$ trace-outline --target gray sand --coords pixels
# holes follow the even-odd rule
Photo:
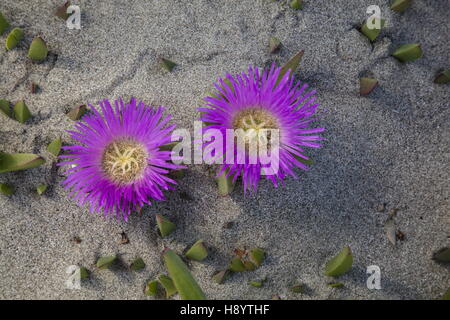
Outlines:
[[[449,269],[430,260],[433,251],[448,244],[448,148],[449,86],[433,84],[434,75],[441,67],[450,68],[448,15],[450,4],[447,0],[416,1],[403,15],[388,10],[387,1],[361,0],[305,1],[304,11],[292,11],[284,3],[269,1],[160,1],[152,0],[118,1],[71,1],[82,5],[82,31],[70,30],[51,13],[60,1],[5,0],[0,3],[0,9],[12,24],[25,29],[25,41],[9,53],[0,45],[0,97],[14,101],[24,98],[35,117],[26,125],[1,117],[0,150],[8,152],[32,152],[42,154],[47,160],[46,165],[27,171],[1,174],[0,181],[16,185],[16,194],[10,197],[0,196],[0,298],[55,299],[145,299],[142,291],[146,281],[165,271],[159,255],[165,246],[180,252],[200,237],[212,246],[211,255],[203,263],[191,263],[191,270],[210,299],[267,299],[276,294],[288,299],[432,299],[440,297],[449,286]],[[65,143],[72,143],[65,131],[73,124],[64,113],[73,106],[102,99],[134,96],[154,105],[165,105],[179,127],[192,129],[200,99],[218,76],[245,70],[249,64],[266,67],[272,60],[282,63],[300,49],[306,50],[298,78],[317,88],[322,111],[328,110],[319,123],[327,128],[325,147],[310,152],[316,163],[309,172],[300,172],[300,180],[287,179],[285,187],[276,189],[268,182],[261,183],[258,195],[245,197],[241,186],[229,197],[218,197],[214,179],[206,166],[192,165],[176,191],[167,193],[168,200],[146,208],[127,223],[92,215],[72,202],[59,184],[64,177],[55,167],[46,145],[61,134]],[[147,262],[146,270],[137,273],[120,266],[111,271],[95,271],[80,291],[65,289],[66,268],[74,263],[93,269],[97,256],[118,253],[124,265],[139,255]],[[269,256],[259,270],[234,276],[223,285],[214,284],[210,278],[214,271],[226,266],[235,247],[265,247]],[[345,245],[350,245],[355,257],[354,268],[340,279],[346,287],[342,290],[329,288],[322,271],[325,262]],[[373,46],[354,28],[367,17],[364,9],[371,4],[379,4],[388,26]],[[401,64],[389,55],[398,44],[420,42],[425,56],[417,61]],[[26,56],[27,46],[35,35],[42,35],[52,52],[43,64],[31,64]],[[393,247],[386,238],[383,226],[391,208],[400,208],[395,221],[406,238]],[[154,213],[160,213],[177,223],[177,231],[165,240],[157,236]],[[368,73],[379,79],[380,86],[367,97],[359,97],[359,76]],[[381,267],[381,291],[366,288],[366,268],[369,264]],[[162,71],[158,64],[158,56],[168,57],[179,64],[172,74]],[[273,35],[281,39],[283,47],[280,53],[271,56],[267,49],[268,38]],[[298,282],[308,285],[307,295],[296,295],[289,292],[289,286]],[[41,197],[35,195],[34,188],[44,181],[52,187]],[[249,287],[246,281],[269,277],[263,288]],[[29,81],[37,82],[43,90],[35,95],[30,94]],[[122,230],[129,236],[130,244],[118,245]],[[377,212],[374,208],[381,203],[387,203],[386,212]],[[228,220],[236,223],[231,229],[222,229]],[[79,245],[70,240],[75,236],[82,238]],[[188,193],[192,201],[180,196],[181,191]]]

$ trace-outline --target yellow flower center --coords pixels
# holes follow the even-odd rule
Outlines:
[[[102,167],[107,176],[119,184],[126,184],[134,181],[140,177],[146,167],[148,154],[143,145],[131,140],[124,139],[113,142],[107,146],[104,152],[102,160]]]
[[[259,141],[261,143],[267,144],[270,140],[270,131],[265,130],[272,129],[278,129],[278,125],[275,117],[266,110],[257,106],[252,108],[248,108],[240,112],[234,117],[233,122],[233,126],[235,130],[240,129],[244,130],[244,137],[246,144]]]

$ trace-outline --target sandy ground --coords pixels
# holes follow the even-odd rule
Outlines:
[[[13,26],[21,26],[25,32],[25,40],[9,53],[0,45],[0,97],[13,101],[25,99],[34,116],[26,125],[1,117],[0,150],[8,152],[36,152],[48,159],[45,165],[31,170],[0,175],[0,182],[12,183],[18,191],[11,197],[0,196],[0,298],[55,299],[144,299],[143,288],[146,281],[165,271],[159,255],[165,246],[180,252],[201,237],[212,247],[210,255],[203,263],[191,263],[191,270],[210,299],[267,299],[276,294],[289,299],[434,299],[441,296],[450,284],[449,269],[430,260],[433,251],[448,244],[449,225],[448,204],[448,124],[450,93],[449,86],[433,84],[434,75],[441,68],[449,68],[450,4],[447,0],[416,1],[403,15],[388,10],[388,1],[376,0],[305,1],[304,11],[293,11],[282,1],[162,1],[73,1],[82,7],[82,30],[70,30],[51,13],[60,1],[5,0],[0,3],[0,9]],[[154,105],[165,105],[179,127],[192,129],[199,101],[215,79],[227,72],[241,72],[251,64],[264,67],[274,61],[282,63],[300,49],[306,50],[298,78],[317,88],[322,110],[328,111],[319,124],[327,128],[324,148],[310,152],[316,163],[310,171],[301,173],[299,180],[288,179],[284,188],[276,189],[265,181],[256,196],[244,197],[241,186],[229,197],[218,197],[214,181],[206,166],[192,165],[176,191],[167,193],[168,200],[146,208],[127,223],[92,215],[72,202],[59,184],[64,179],[45,147],[54,138],[62,135],[64,143],[71,143],[66,131],[73,123],[64,114],[69,108],[84,103],[94,103],[100,99],[134,96]],[[214,284],[210,278],[214,271],[227,265],[235,247],[265,247],[269,256],[259,270],[234,276],[223,285]],[[97,256],[114,253],[121,257],[122,264],[109,271],[95,271],[80,291],[65,288],[66,267],[78,263],[92,270]],[[325,262],[345,245],[350,245],[355,255],[354,268],[340,279],[346,286],[341,290],[328,287],[322,271]],[[355,28],[367,17],[366,6],[378,3],[388,26],[373,46]],[[397,45],[417,41],[423,45],[424,58],[402,65],[389,55]],[[51,52],[47,60],[40,64],[30,63],[26,56],[27,47],[35,35],[41,35],[47,42]],[[399,208],[395,222],[406,238],[394,247],[387,240],[383,226],[389,210]],[[177,223],[177,231],[167,239],[161,239],[156,232],[154,213],[161,213]],[[359,97],[359,76],[371,73],[381,85],[367,97]],[[366,268],[369,264],[381,267],[381,291],[366,288]],[[129,272],[124,266],[139,255],[148,264],[143,272]],[[279,37],[284,46],[278,54],[268,54],[267,43],[271,35]],[[172,74],[162,70],[157,62],[161,55],[179,63]],[[303,295],[290,293],[288,287],[299,282],[305,283],[309,290]],[[51,186],[42,197],[35,195],[34,188],[43,181]],[[265,277],[269,279],[262,288],[250,287],[246,281]],[[38,83],[42,90],[33,96],[29,89],[30,80]],[[121,231],[126,232],[131,243],[120,246]],[[378,212],[373,208],[386,202],[386,212]],[[223,224],[230,221],[236,222],[231,229],[224,229]],[[75,236],[83,240],[79,245],[71,240]]]

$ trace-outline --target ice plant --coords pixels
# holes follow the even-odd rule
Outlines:
[[[65,160],[58,165],[68,165],[67,176],[62,185],[71,190],[70,194],[80,205],[89,204],[91,212],[103,212],[105,216],[114,215],[127,219],[131,212],[137,210],[145,204],[150,204],[151,200],[166,200],[162,190],[172,189],[176,182],[167,176],[169,170],[183,168],[171,162],[171,150],[161,150],[160,147],[171,142],[171,133],[176,125],[166,126],[171,116],[163,116],[164,107],[153,108],[133,98],[129,104],[124,104],[122,99],[116,101],[113,107],[107,99],[100,102],[101,113],[94,106],[89,105],[92,112],[83,116],[82,120],[75,123],[76,131],[68,130],[72,138],[77,141],[76,145],[62,147],[66,154],[59,156]]]
[[[282,69],[274,66],[262,72],[257,67],[250,67],[247,73],[238,74],[234,76],[227,74],[224,79],[220,79],[214,85],[217,92],[205,98],[206,106],[199,108],[201,115],[200,120],[205,123],[203,130],[218,129],[222,134],[225,142],[222,154],[224,160],[219,171],[219,175],[225,173],[234,180],[241,176],[244,184],[244,190],[256,191],[264,165],[259,161],[255,163],[250,162],[247,153],[248,146],[239,148],[239,144],[233,145],[234,151],[230,151],[225,132],[229,129],[236,130],[241,129],[251,137],[263,129],[272,129],[279,130],[279,169],[271,174],[266,174],[266,178],[272,181],[276,188],[287,175],[297,177],[293,169],[297,167],[307,170],[308,157],[304,153],[304,147],[320,147],[319,141],[323,139],[318,133],[322,132],[325,128],[311,128],[317,106],[314,95],[316,90],[306,91],[308,85],[295,82],[290,70],[283,75]],[[241,159],[245,157],[246,163],[237,163],[241,152]],[[227,153],[234,155],[233,161],[227,160]],[[208,142],[202,147],[207,148]],[[269,144],[271,143],[269,134]]]

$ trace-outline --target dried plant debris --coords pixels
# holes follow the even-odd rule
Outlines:
[[[396,232],[396,239],[400,241],[404,241],[406,237],[405,238],[405,234],[402,231],[398,230]]]
[[[385,223],[384,227],[386,235],[386,236],[391,244],[395,246],[396,244],[396,227],[395,222],[393,218],[388,218],[386,222]]]
[[[5,46],[7,50],[11,50],[15,48],[22,39],[23,39],[24,35],[23,31],[19,28],[15,28],[7,35]]]
[[[406,10],[406,9],[410,7],[412,0],[393,0],[390,6],[390,9],[397,12],[402,12]]]
[[[353,262],[353,256],[351,250],[349,246],[345,246],[336,256],[326,263],[325,270],[325,275],[335,277],[344,274],[350,270],[352,266]]]
[[[361,78],[360,79],[360,95],[367,95],[373,91],[378,84],[378,82],[376,79],[367,77],[363,77]]]
[[[82,118],[83,115],[87,112],[87,108],[86,105],[81,105],[76,107],[75,107],[68,112],[67,115],[70,119],[76,121]]]
[[[26,104],[22,99],[21,101],[19,101],[14,105],[13,110],[15,117],[16,120],[21,123],[25,123],[30,117],[31,119],[31,113]]]
[[[46,44],[44,40],[40,37],[35,37],[32,41],[28,53],[28,57],[34,61],[40,61],[45,60],[48,54],[48,49]]]
[[[9,27],[10,26],[8,22],[4,16],[3,15],[1,11],[0,14],[0,35],[2,35]]]
[[[145,263],[142,258],[138,257],[131,263],[130,268],[133,271],[139,271],[145,268]]]
[[[163,253],[163,257],[164,263],[169,274],[182,300],[205,300],[206,297],[202,290],[199,286],[186,265],[176,253],[172,250],[168,249]]]
[[[255,248],[250,250],[236,249],[235,251],[235,255],[230,262],[228,269],[231,271],[236,272],[253,271],[261,265],[265,258],[265,251],[259,248]]]
[[[14,192],[14,190],[12,186],[8,184],[2,183],[0,185],[0,193],[1,193],[8,196],[13,194]]]
[[[281,47],[281,41],[277,38],[272,36],[269,40],[269,52],[272,53],[276,53]]]
[[[295,10],[299,10],[303,9],[303,1],[301,0],[291,0],[289,4],[291,8]]]
[[[39,88],[39,87],[35,82],[31,82],[30,86],[30,90],[32,94],[36,94],[38,92]]]
[[[290,289],[291,292],[296,293],[304,293],[305,287],[304,289],[304,285],[300,284],[299,284],[292,286]]]
[[[379,203],[381,204],[377,204],[375,208],[376,211],[382,213],[380,212],[384,212],[386,209],[386,203]]]
[[[185,253],[186,258],[197,261],[203,261],[208,256],[208,252],[204,242],[203,240],[198,240],[198,241],[194,243],[190,249]]]
[[[231,271],[229,270],[220,270],[222,271],[217,271],[212,277],[213,281],[217,283],[218,284],[223,284],[231,275]]]
[[[67,8],[71,5],[70,1],[66,1],[64,4],[56,9],[54,15],[64,20],[68,20],[66,19],[70,16],[67,12]]]
[[[46,162],[42,157],[34,154],[17,153],[15,154],[0,153],[0,173],[7,172],[16,171],[34,168],[39,166]]]
[[[402,62],[406,62],[413,61],[422,57],[423,53],[421,47],[421,45],[417,43],[413,43],[411,44],[405,44],[398,47],[392,54],[397,59]]]
[[[129,239],[126,233],[124,232],[122,232],[121,235],[121,241],[120,239],[119,244],[127,244],[129,243]]]
[[[158,285],[158,281],[154,280],[150,280],[152,281],[148,281],[145,288],[144,293],[147,296],[155,297],[158,296],[159,290]]]
[[[116,260],[118,258],[114,255],[110,255],[112,256],[104,256],[99,258],[96,263],[97,268],[98,268],[102,270],[110,268]]]
[[[168,59],[164,58],[160,58],[160,62],[163,69],[167,70],[168,72],[172,72],[172,71],[177,65],[176,63]]]
[[[36,189],[37,193],[40,195],[42,195],[47,189],[47,185],[43,184],[41,184],[37,186]]]
[[[434,80],[434,83],[441,84],[449,83],[450,81],[450,69],[448,69],[446,70],[440,71],[437,75]]]
[[[73,242],[77,244],[80,244],[82,241],[80,237],[76,236],[75,236],[70,240]]]
[[[0,99],[0,113],[6,115],[7,117],[11,117],[11,111],[10,102],[4,99]]]
[[[159,214],[156,214],[156,220],[159,231],[161,236],[164,237],[165,237],[171,234],[176,228],[175,224],[171,222],[171,221]]]
[[[450,261],[450,247],[446,247],[442,248],[433,253],[433,260],[437,261],[438,262],[442,262],[449,263]]]
[[[57,138],[50,143],[47,148],[47,151],[57,157],[60,153],[62,144],[62,142],[61,138]]]
[[[372,42],[376,40],[385,24],[385,20],[383,19],[374,19],[372,20],[367,20],[361,27],[360,31]],[[379,22],[380,28],[374,28],[370,29],[369,23],[373,26],[374,24],[378,24]]]

